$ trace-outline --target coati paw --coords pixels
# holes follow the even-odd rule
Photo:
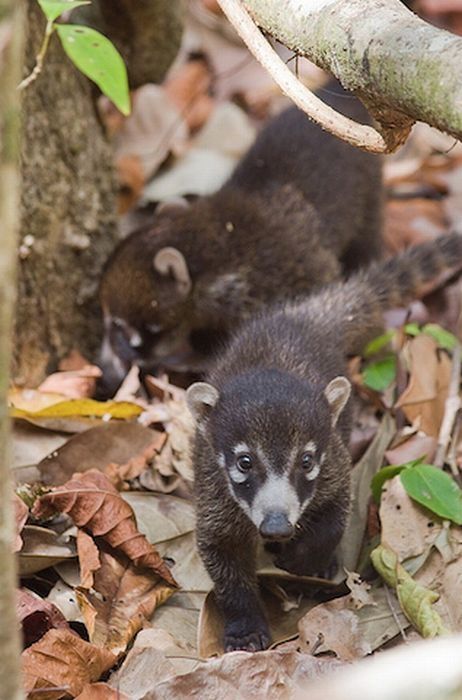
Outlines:
[[[263,650],[269,646],[271,640],[267,624],[264,620],[259,621],[253,625],[250,620],[244,619],[240,619],[229,623],[225,626],[224,643],[224,648],[225,652],[240,650],[252,652]]]

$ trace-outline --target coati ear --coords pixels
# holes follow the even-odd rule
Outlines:
[[[158,251],[154,258],[153,264],[156,271],[162,275],[166,275],[171,274],[175,281],[179,292],[185,296],[189,294],[192,284],[186,261],[182,253],[175,248],[170,246],[162,248]]]
[[[325,396],[330,406],[332,414],[332,425],[335,426],[341,413],[347,402],[350,396],[351,390],[351,385],[348,379],[343,376],[338,376],[329,382],[324,391]]]
[[[189,387],[186,393],[186,402],[191,413],[198,422],[205,417],[210,410],[216,403],[219,397],[219,393],[217,389],[208,383],[202,382],[196,382]]]

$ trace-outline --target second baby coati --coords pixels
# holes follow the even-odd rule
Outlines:
[[[332,284],[306,300],[276,306],[243,325],[209,375],[208,382],[194,383],[187,391],[188,404],[197,421],[193,456],[197,505],[197,541],[202,558],[213,581],[217,601],[224,617],[224,650],[242,649],[257,650],[267,647],[271,638],[258,595],[254,561],[258,537],[273,543],[277,565],[295,574],[321,574],[330,568],[334,552],[344,530],[349,509],[351,460],[348,449],[351,421],[350,383],[346,376],[346,356],[357,352],[375,335],[382,324],[382,313],[425,294],[441,272],[459,272],[462,268],[462,237],[454,233],[412,248],[393,259],[375,264],[342,283]]]
[[[375,258],[380,250],[381,206],[381,158],[352,147],[324,131],[293,106],[269,121],[227,182],[213,195],[199,198],[186,208],[177,208],[158,215],[152,225],[132,234],[117,247],[103,273],[100,290],[105,330],[102,352],[102,366],[107,379],[121,380],[132,361],[150,370],[157,365],[172,369],[180,362],[191,340],[197,349],[202,349],[200,340],[220,340],[268,302],[297,296],[340,277],[342,271],[350,271]],[[368,115],[361,102],[334,83],[321,95],[337,110],[359,121],[368,121]]]

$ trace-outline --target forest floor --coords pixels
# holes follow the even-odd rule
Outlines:
[[[181,389],[166,376],[141,380],[134,366],[111,402],[97,402],[92,398],[100,371],[75,350],[39,388],[11,389],[18,564],[21,582],[17,605],[24,635],[23,668],[31,698],[181,698],[185,697],[288,698],[314,680],[373,653],[417,639],[462,630],[462,602],[459,591],[462,574],[462,425],[459,394],[462,284],[456,281],[441,294],[388,317],[389,328],[349,364],[358,406],[351,447],[354,458],[352,516],[338,552],[340,570],[334,581],[288,575],[260,554],[259,577],[273,637],[272,649],[256,654],[238,652],[222,655],[222,624],[211,593],[211,582],[196,550],[192,468],[188,446],[193,427]],[[224,181],[264,121],[285,103],[263,70],[256,64],[222,20],[193,1],[184,50],[163,86],[143,86],[134,97],[134,112],[127,121],[102,99],[101,111],[114,141],[121,192],[119,200],[122,234],[149,218],[157,202],[212,192]],[[403,149],[383,163],[386,192],[384,239],[387,254],[462,227],[462,145],[420,123]],[[322,72],[301,60],[298,73],[313,88],[323,84]],[[188,53],[201,48],[211,61],[187,61]],[[460,22],[460,14],[449,8],[442,19]]]

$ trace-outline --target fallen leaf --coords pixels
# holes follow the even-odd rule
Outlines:
[[[93,588],[94,583],[94,572],[98,570],[101,565],[99,551],[92,537],[83,530],[79,529],[77,535],[77,550],[80,567],[80,586],[85,589]]]
[[[412,435],[408,439],[404,440],[397,445],[392,447],[385,452],[385,456],[390,464],[395,465],[403,464],[425,456],[426,460],[431,463],[433,457],[437,446],[437,440],[433,437],[424,434],[420,431]]]
[[[80,369],[56,372],[47,377],[38,388],[39,391],[53,393],[57,393],[73,399],[78,399],[93,396],[96,386],[96,380],[103,375],[100,368],[94,365],[87,365]]]
[[[75,700],[132,700],[128,696],[120,692],[120,690],[112,688],[106,683],[92,683],[84,687],[81,693],[77,696]]]
[[[396,406],[402,408],[408,420],[419,427],[426,434],[437,438],[440,428],[449,384],[451,369],[451,362],[446,353],[438,350],[437,342],[427,335],[422,334],[408,341],[409,369],[410,377],[408,386],[398,399]],[[424,366],[425,371],[421,371]]]
[[[233,698],[233,700],[268,700],[286,700],[294,695],[296,691],[302,689],[307,681],[328,675],[343,665],[339,660],[331,658],[317,658],[310,655],[296,652],[282,652],[270,650],[254,654],[241,651],[226,654],[219,658],[203,663],[194,671],[157,684],[153,682],[153,688],[143,696],[143,700],[177,700],[195,696],[203,698]]]
[[[81,475],[76,475],[68,482],[37,500],[33,509],[34,516],[40,518],[49,517],[56,512],[68,513],[76,525],[86,529],[94,536],[102,536],[108,544],[124,553],[137,566],[150,569],[163,578],[174,587],[176,584],[168,568],[154,548],[137,530],[136,521],[132,508],[123,499],[104,474],[91,469]]]
[[[27,647],[36,642],[49,630],[62,628],[69,629],[69,626],[65,618],[57,607],[48,601],[43,599],[27,589],[19,589],[17,593],[16,609],[17,613],[17,617],[22,626],[23,646]]]
[[[19,575],[26,576],[36,573],[67,559],[73,559],[76,555],[75,548],[71,542],[67,541],[52,530],[38,526],[26,525],[22,531],[23,546],[19,554],[18,559]]]
[[[396,589],[401,608],[413,625],[424,638],[432,637],[449,633],[449,629],[445,628],[440,616],[432,606],[439,598],[439,594],[420,585],[411,577],[400,563],[396,553],[380,544],[371,554],[372,563],[387,585]]]
[[[23,652],[22,659],[23,681],[29,700],[54,700],[65,697],[78,695],[88,683],[98,680],[102,674],[113,666],[116,661],[116,656],[107,650],[99,648],[81,639],[78,635],[63,629],[53,630],[47,632],[40,641],[34,644]]]
[[[36,409],[36,402],[32,402],[26,408],[17,406],[17,404],[11,403],[10,415],[14,418],[67,418],[76,416],[79,417],[96,417],[108,419],[126,419],[135,418],[141,414],[143,410],[142,407],[136,404],[127,402],[116,402],[112,401],[102,402],[91,399],[77,399],[63,400],[62,395],[59,395],[59,400],[53,400],[53,402]],[[25,403],[23,400],[22,404],[24,407]],[[56,395],[46,395],[51,397]]]
[[[13,494],[14,503],[15,519],[15,526],[16,534],[15,541],[13,547],[14,552],[20,551],[23,545],[23,541],[20,534],[28,518],[29,514],[29,509],[22,499],[17,495],[17,494]]]
[[[70,438],[62,447],[46,456],[38,465],[43,483],[58,486],[64,483],[75,473],[96,469],[101,471],[108,470],[117,484],[122,479],[130,479],[139,474],[154,455],[161,450],[166,438],[166,434],[142,426],[137,423],[109,422],[86,431]]]
[[[90,640],[94,644],[117,653],[124,651],[135,635],[159,605],[163,603],[173,592],[172,587],[166,585],[150,572],[137,570],[129,561],[102,551],[100,555],[100,567],[94,572],[94,582],[91,590],[77,590],[77,598],[84,617]]]
[[[60,578],[55,584],[47,596],[47,600],[55,605],[61,612],[68,622],[80,622],[84,625],[84,620],[81,611],[79,607],[75,590],[73,586],[68,585],[63,581]],[[79,581],[75,583],[78,585]],[[75,564],[75,561],[71,563]]]
[[[68,435],[52,433],[32,425],[24,421],[17,421],[12,424],[12,461],[11,466],[16,484],[29,483],[33,483],[40,480],[40,475],[36,466],[45,456],[56,450],[64,444],[68,438]]]
[[[307,613],[299,622],[300,643],[314,654],[317,649],[321,652],[332,651],[340,660],[351,661],[363,657],[371,653],[372,649],[364,637],[363,632],[360,628],[357,614],[352,610],[348,609],[349,597],[340,598],[318,605]]]
[[[345,582],[351,592],[350,601],[351,608],[358,610],[367,605],[373,605],[374,601],[370,591],[371,586],[365,581],[361,580],[360,576],[355,572],[347,572],[347,578]]]
[[[386,412],[374,439],[361,460],[353,467],[351,478],[351,503],[350,516],[338,550],[339,574],[336,580],[344,579],[343,569],[356,570],[367,524],[368,510],[368,505],[370,497],[370,483],[373,476],[381,467],[384,453],[395,431],[395,422],[390,414]]]

